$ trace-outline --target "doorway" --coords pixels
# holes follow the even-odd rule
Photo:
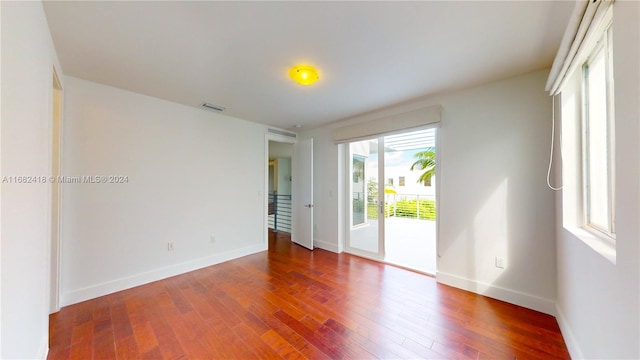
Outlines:
[[[270,242],[270,235],[276,229],[278,233],[284,230],[289,232],[291,241],[313,251],[313,138],[298,141],[296,134],[270,129],[265,136],[265,193],[264,248],[268,249]],[[281,206],[276,205],[276,201],[281,201]],[[274,229],[269,229],[271,224]]]
[[[268,219],[267,223],[269,231],[276,233],[283,232],[291,234],[292,230],[292,168],[293,144],[269,141],[268,188]]]
[[[348,225],[346,248],[347,252],[404,267],[432,275],[436,273],[437,245],[436,190],[437,132],[436,128],[431,128],[380,137],[348,144],[348,182],[350,198],[348,205]]]

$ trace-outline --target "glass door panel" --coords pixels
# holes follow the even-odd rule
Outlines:
[[[380,229],[379,216],[382,209],[378,187],[379,181],[379,160],[378,139],[349,143],[350,181],[350,194],[349,209],[350,215],[348,241],[347,245],[349,251],[376,258],[383,259],[383,247],[380,241]]]
[[[435,128],[384,137],[385,220],[384,231],[385,261],[405,267],[432,274],[436,273],[436,255],[435,168],[436,163]]]

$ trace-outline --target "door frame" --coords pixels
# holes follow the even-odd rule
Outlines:
[[[49,185],[49,231],[50,237],[48,246],[49,268],[49,310],[50,314],[60,311],[61,256],[61,251],[62,243],[61,239],[62,200],[63,190],[56,178]],[[61,80],[58,74],[62,74],[53,65],[52,73],[51,111],[50,132],[50,148],[51,152],[49,156],[51,176],[57,176],[62,174],[63,164],[63,134],[64,94]],[[54,129],[55,127],[59,128],[57,134]]]
[[[350,145],[352,143],[345,143],[345,178],[344,176],[346,195],[344,200],[345,214],[346,218],[345,223],[345,242],[344,246],[345,252],[366,258],[381,262],[385,262],[384,225],[384,217],[380,213],[380,208],[377,209],[378,213],[378,219],[383,219],[378,222],[378,253],[375,253],[355,248],[350,246],[352,223],[352,203],[351,199],[352,193],[351,185],[352,175],[352,155]],[[380,191],[380,184],[382,181],[384,187],[384,178],[380,177],[381,169],[384,176],[384,156],[379,155],[384,148],[383,140],[384,135],[364,140],[355,141],[367,141],[376,139],[378,148],[378,200],[379,204],[384,210],[385,201],[384,190]],[[365,181],[365,191],[366,189],[366,179]]]
[[[264,175],[263,202],[263,250],[268,250],[269,241],[268,240],[269,235],[268,226],[268,215],[269,171],[269,141],[291,144],[294,147],[298,142],[297,138],[267,132],[265,135],[264,151],[265,155],[264,164]],[[291,167],[291,173],[295,174],[294,169],[297,169],[297,161],[296,152],[292,150]],[[296,198],[297,189],[296,188],[297,180],[295,176],[292,176],[291,191],[292,199]],[[291,230],[293,235],[297,227],[297,217],[294,211],[292,214],[292,219]]]
[[[345,189],[342,203],[344,214],[344,242],[343,247],[347,253],[380,262],[393,265],[399,267],[403,267],[397,264],[387,262],[384,258],[384,236],[385,232],[384,225],[384,220],[379,223],[379,242],[382,249],[379,254],[375,254],[350,247],[351,219],[351,180],[352,176],[351,171],[352,161],[350,147],[351,142],[347,142],[342,144],[344,151],[343,181]],[[436,185],[435,191],[436,209],[436,273],[438,272],[438,262],[441,257],[440,250],[440,197],[442,165],[442,149],[440,136],[441,128],[439,121],[438,123],[382,134],[363,139],[354,139],[354,142],[373,139],[378,139],[378,151],[384,147],[384,142],[379,140],[386,136],[408,132],[431,129],[435,129],[436,167],[435,177]],[[383,177],[379,179],[379,183],[384,180],[384,156],[379,155],[378,160],[379,173],[382,172]],[[379,190],[379,197],[384,198],[384,192]],[[408,269],[412,271],[422,273],[421,271],[413,269]],[[437,274],[424,273],[431,276],[435,276]],[[384,208],[384,201],[382,205]]]

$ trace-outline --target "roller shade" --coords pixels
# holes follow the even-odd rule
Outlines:
[[[335,129],[334,134],[334,141],[337,143],[344,143],[352,141],[375,137],[381,135],[424,126],[432,124],[436,124],[440,122],[442,107],[439,105],[388,116],[360,123],[349,125]]]
[[[609,11],[614,0],[593,0],[587,1],[583,0],[576,2],[575,8],[555,59],[546,85],[546,89],[552,95],[558,94],[567,77],[571,74],[576,67],[580,66],[586,52],[591,46],[593,41],[597,41],[598,34],[602,32],[602,27],[607,25],[607,18],[610,14]]]

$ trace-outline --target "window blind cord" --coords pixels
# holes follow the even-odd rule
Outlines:
[[[553,187],[550,182],[550,176],[553,163],[554,146],[555,138],[555,94],[552,98],[552,122],[551,143],[550,150],[549,163],[547,175],[547,184],[549,188],[555,191],[561,190],[563,188],[562,184],[560,187]]]

